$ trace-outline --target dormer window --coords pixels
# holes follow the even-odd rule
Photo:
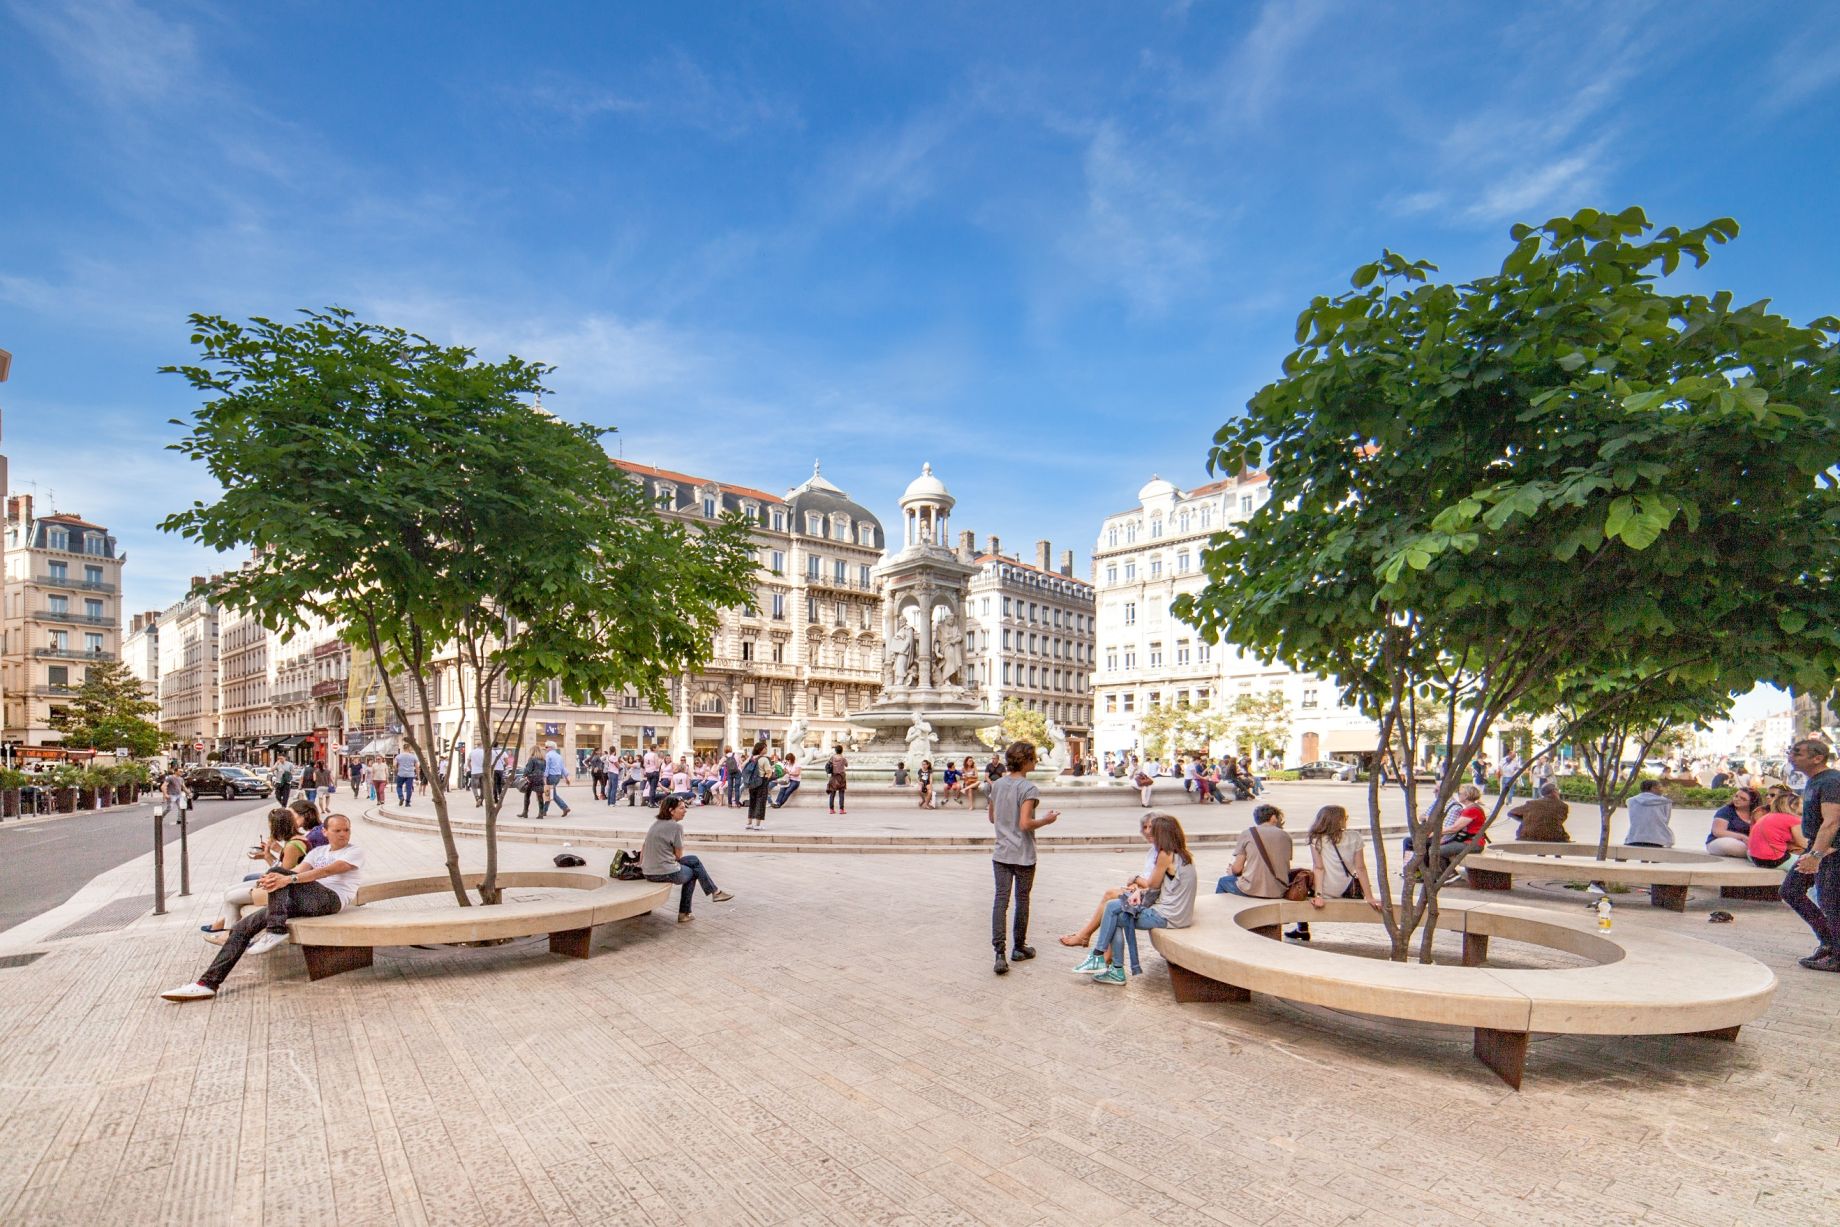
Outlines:
[[[840,516],[834,519],[833,526],[833,537],[839,541],[851,541],[851,527],[848,519]]]
[[[715,496],[705,495],[702,500],[702,513],[705,518],[712,519],[716,518],[718,513],[718,500]]]
[[[806,531],[808,535],[822,537],[824,534],[822,513],[808,512],[806,516]]]
[[[61,526],[52,526],[47,529],[46,537],[48,549],[69,550],[69,530]]]
[[[676,489],[674,485],[662,482],[654,484],[655,499],[669,507],[674,507],[676,499]]]
[[[876,545],[875,530],[873,526],[865,524],[858,526],[858,540],[859,544],[872,547]]]

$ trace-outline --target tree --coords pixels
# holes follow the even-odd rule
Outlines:
[[[1460,285],[1431,283],[1435,266],[1390,252],[1354,271],[1350,292],[1310,302],[1279,376],[1216,434],[1209,468],[1230,473],[1267,465],[1271,498],[1254,516],[1217,537],[1204,556],[1209,586],[1172,606],[1173,615],[1264,658],[1339,680],[1347,699],[1378,722],[1377,750],[1395,746],[1415,762],[1427,714],[1441,716],[1445,770],[1432,805],[1420,808],[1413,772],[1399,779],[1414,820],[1406,891],[1395,911],[1380,826],[1379,777],[1369,781],[1369,812],[1393,957],[1404,958],[1420,924],[1427,959],[1444,867],[1436,839],[1442,807],[1499,716],[1532,705],[1563,673],[1621,670],[1628,684],[1732,685],[1758,680],[1830,690],[1840,669],[1836,543],[1840,504],[1828,467],[1840,452],[1840,375],[1832,316],[1798,327],[1758,303],[1736,308],[1729,293],[1664,295],[1656,282],[1738,233],[1732,220],[1655,231],[1638,207],[1611,214],[1591,209],[1510,231],[1514,244],[1497,273]]]
[[[247,328],[214,316],[191,316],[200,363],[166,368],[209,396],[174,449],[205,464],[224,490],[220,499],[169,516],[161,526],[219,550],[252,548],[252,561],[211,587],[223,607],[255,610],[271,630],[299,629],[313,613],[334,626],[377,669],[388,705],[428,779],[456,898],[468,904],[447,807],[447,776],[433,719],[432,671],[437,660],[458,656],[476,733],[482,743],[521,728],[536,689],[555,683],[572,702],[600,704],[626,686],[667,710],[666,682],[707,660],[722,609],[751,604],[754,561],[746,523],[738,516],[692,529],[659,515],[640,486],[611,464],[601,444],[606,428],[563,423],[521,399],[539,394],[547,367],[512,356],[494,364],[397,328],[368,324],[335,307],[292,325],[256,318]],[[492,793],[486,816],[483,902],[498,902],[496,816],[502,798]]]
[[[1229,726],[1228,718],[1208,708],[1198,708],[1185,703],[1173,705],[1159,705],[1150,709],[1138,723],[1147,756],[1160,759],[1166,751],[1210,753],[1213,740],[1226,736]]]
[[[999,749],[1015,741],[1025,741],[1036,747],[1039,754],[1044,756],[1052,749],[1052,739],[1049,734],[1045,715],[1028,707],[1022,700],[1013,697],[1003,700],[999,710],[1002,717],[1001,724],[979,731],[979,738],[987,745]]]
[[[1241,751],[1270,754],[1283,752],[1290,733],[1290,708],[1281,692],[1271,691],[1263,693],[1248,693],[1237,695],[1228,710],[1227,721],[1230,734],[1235,738]]]
[[[78,687],[70,703],[55,709],[48,720],[51,727],[61,732],[65,747],[109,751],[125,747],[136,757],[148,757],[158,753],[166,740],[159,726],[149,717],[158,715],[159,705],[147,698],[141,682],[119,661],[99,661],[88,664],[85,681]]]

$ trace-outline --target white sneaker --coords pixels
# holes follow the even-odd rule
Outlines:
[[[285,932],[276,932],[269,930],[265,930],[250,943],[246,952],[251,955],[259,955],[267,953],[289,941],[289,935]]]
[[[180,1002],[215,998],[216,991],[199,983],[190,983],[167,991],[161,994],[165,1000]]]

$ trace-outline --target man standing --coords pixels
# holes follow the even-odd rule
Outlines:
[[[467,785],[474,795],[476,808],[483,806],[485,759],[485,747],[481,744],[469,748],[466,762]]]
[[[318,804],[319,780],[316,766],[310,761],[303,770],[303,777],[302,782],[305,799],[310,803]]]
[[[726,804],[731,807],[739,805],[741,788],[740,765],[732,745],[724,748],[724,757],[722,761],[722,768],[726,792]]]
[[[571,808],[562,797],[561,786],[570,776],[566,769],[566,763],[555,742],[547,742],[547,752],[545,756],[545,781],[548,791],[545,801],[553,800],[565,817],[570,814]]]
[[[395,791],[400,804],[406,807],[412,802],[418,764],[416,756],[405,741],[394,762]]]
[[[684,854],[682,818],[687,811],[687,802],[681,798],[667,795],[660,802],[655,820],[648,831],[641,849],[641,870],[648,881],[682,884],[677,923],[687,923],[693,918],[691,909],[696,885],[700,884],[714,902],[724,902],[734,898],[730,893],[718,890],[699,857]]]
[[[1817,971],[1840,972],[1840,856],[1835,853],[1836,836],[1840,836],[1840,772],[1831,765],[1832,749],[1820,740],[1805,737],[1789,748],[1789,764],[1809,777],[1803,791],[1802,829],[1809,849],[1793,862],[1781,888],[1781,897],[1814,931],[1819,943],[1815,952],[1799,961],[1801,966]],[[1818,903],[1808,896],[1812,887],[1818,895]]]
[[[645,782],[644,802],[649,806],[655,804],[657,799],[661,760],[654,746],[648,745],[643,755],[643,771]]]
[[[522,770],[521,787],[525,796],[520,817],[528,819],[532,795],[536,796],[539,806],[538,819],[544,819],[547,813],[547,800],[544,789],[547,770],[545,756],[539,748],[534,747]]]
[[[281,806],[286,806],[292,791],[294,782],[293,766],[291,762],[283,760],[276,778],[275,793],[277,804]]]
[[[162,993],[164,999],[179,1002],[212,998],[244,953],[265,954],[288,941],[288,921],[292,918],[334,914],[352,902],[360,886],[365,853],[350,844],[350,819],[336,813],[324,822],[328,843],[309,852],[294,870],[274,870],[258,879],[256,886],[268,894],[266,910],[249,915],[232,928],[220,952],[198,981]]]
[[[1569,806],[1561,799],[1558,787],[1549,781],[1541,786],[1537,797],[1507,811],[1509,817],[1517,819],[1520,824],[1516,834],[1516,840],[1539,842],[1572,842],[1565,825],[1569,815]]]

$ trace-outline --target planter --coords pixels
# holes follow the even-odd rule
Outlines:
[[[82,786],[77,789],[76,809],[82,811],[93,810],[97,808],[97,788]]]
[[[66,814],[76,811],[78,798],[78,790],[73,787],[53,787],[50,791],[53,812]]]
[[[10,818],[19,816],[21,803],[21,793],[19,788],[7,788],[0,791],[0,817]]]

